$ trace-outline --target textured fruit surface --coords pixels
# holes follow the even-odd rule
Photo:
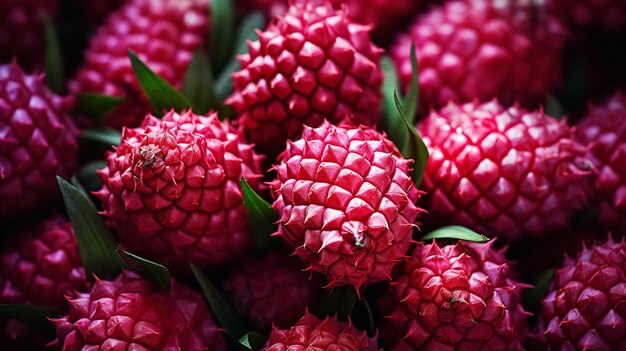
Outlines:
[[[622,0],[548,0],[549,9],[556,15],[568,21],[577,26],[596,26],[608,29],[612,29],[623,28],[626,24],[626,1]]]
[[[306,310],[306,308],[317,302],[320,295],[320,289],[317,281],[309,279],[309,273],[305,272],[301,263],[281,252],[273,252],[260,259],[250,259],[245,261],[240,265],[231,269],[229,276],[224,285],[224,290],[239,314],[246,317],[251,328],[258,331],[269,330],[273,325],[280,328],[286,328],[296,323]]]
[[[425,106],[440,107],[450,101],[467,102],[477,99],[484,101],[497,97],[507,104],[517,101],[524,103],[543,102],[545,95],[560,85],[561,53],[564,44],[565,34],[562,25],[554,17],[543,14],[528,0],[516,1],[474,0],[470,1],[448,1],[441,7],[433,7],[429,13],[419,17],[410,28],[408,34],[400,35],[391,52],[404,87],[408,87],[412,76],[410,57],[411,45],[414,41],[419,68],[420,100]]]
[[[70,310],[68,315],[52,320],[57,329],[57,345],[64,350],[199,350],[227,350],[221,331],[217,326],[206,306],[201,295],[173,281],[170,291],[165,291],[132,273],[124,272],[113,281],[97,280],[90,292],[69,300]]]
[[[328,317],[322,320],[307,312],[291,329],[281,330],[274,328],[264,348],[265,351],[306,350],[360,351],[378,351],[376,338],[368,338],[365,332],[360,332],[350,323],[342,323],[333,318]]]
[[[543,323],[539,328],[539,335],[544,338],[549,350],[626,350],[626,242],[616,242],[609,238],[607,242],[583,248],[576,258],[568,258],[561,269],[556,270],[550,291],[542,303]]]
[[[170,112],[160,120],[152,116],[147,116],[141,127],[133,129],[127,128],[123,129],[121,145],[107,155],[107,167],[99,172],[104,187],[97,193],[102,202],[104,213],[118,230],[122,243],[138,253],[174,266],[186,267],[188,259],[203,267],[234,261],[252,240],[239,184],[241,177],[245,177],[254,189],[258,187],[260,175],[260,157],[235,133],[227,122],[220,122],[215,113],[205,117],[188,112],[181,114]]]
[[[59,0],[28,0],[24,1],[16,0],[0,0],[0,62],[4,63],[9,62],[15,57],[22,66],[29,69],[39,67],[43,64],[45,46],[44,33],[44,22],[43,20],[45,16],[54,19],[58,10],[59,4]]]
[[[299,137],[303,124],[315,127],[321,125],[325,118],[334,123],[338,123],[348,115],[353,115],[358,123],[372,125],[378,122],[380,115],[382,73],[379,63],[381,51],[369,40],[369,28],[348,19],[342,10],[335,10],[327,0],[318,6],[309,0],[303,4],[299,3],[293,4],[285,15],[272,22],[264,32],[258,32],[259,40],[249,43],[249,53],[240,56],[241,70],[233,74],[234,92],[226,102],[236,110],[239,123],[252,142],[272,159],[283,149],[285,140]]]
[[[572,214],[586,204],[590,164],[585,147],[573,140],[574,130],[566,125],[564,120],[559,121],[539,111],[528,111],[518,107],[504,108],[495,100],[488,103],[449,104],[439,111],[433,111],[418,127],[430,152],[430,156],[424,178],[424,187],[429,196],[429,216],[432,224],[439,225],[452,223],[467,226],[478,232],[503,238],[507,241],[517,241],[530,235],[540,236],[552,230],[567,227]]]
[[[527,336],[527,315],[521,304],[522,290],[528,286],[514,280],[512,270],[505,257],[505,249],[494,250],[494,240],[487,243],[460,242],[454,245],[440,247],[435,243],[418,246],[402,266],[387,295],[381,299],[379,304],[386,318],[381,328],[381,336],[390,349],[401,351],[408,350],[523,350],[523,342]]]
[[[50,92],[44,83],[42,75],[25,75],[16,63],[0,66],[0,200],[0,221],[32,214],[50,204],[58,195],[58,187],[54,176],[69,177],[77,167],[77,131],[67,112],[65,101]]]
[[[590,144],[591,150],[598,172],[593,182],[593,197],[598,207],[597,215],[600,221],[607,229],[613,230],[617,233],[626,233],[626,99],[623,94],[617,93],[601,105],[592,105],[584,119],[579,123],[576,129],[578,140],[583,143]]]
[[[128,49],[133,50],[142,61],[161,77],[179,89],[182,85],[188,66],[195,50],[203,45],[209,36],[209,0],[130,0],[119,9],[113,13],[91,39],[89,47],[85,53],[83,63],[70,87],[74,93],[95,93],[124,97],[128,100],[107,117],[108,126],[121,128],[122,126],[135,127],[140,124],[145,114],[150,111],[150,107],[134,75],[128,55]]]
[[[294,142],[289,142],[286,150],[279,158],[280,164],[276,166],[277,178],[272,185],[276,199],[273,204],[280,216],[277,234],[295,249],[295,253],[313,270],[325,274],[330,285],[351,285],[358,289],[361,285],[390,279],[391,269],[406,255],[416,218],[422,210],[415,205],[421,194],[408,174],[411,161],[404,159],[391,141],[384,135],[368,127],[355,127],[347,121],[338,126],[325,122],[318,128],[304,127],[302,138]]]

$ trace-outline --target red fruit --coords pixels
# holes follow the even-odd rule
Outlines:
[[[141,60],[149,66],[154,72],[177,88],[181,87],[194,51],[205,43],[209,35],[209,0],[130,0],[113,13],[91,39],[90,45],[85,54],[85,60],[70,87],[74,93],[94,93],[125,97],[127,101],[107,117],[107,125],[120,128],[124,126],[135,127],[139,125],[144,117],[151,109],[134,75],[128,55],[128,50],[133,50]]]
[[[321,126],[325,118],[336,124],[351,114],[359,124],[373,125],[378,123],[380,112],[382,73],[379,63],[381,51],[369,40],[369,27],[358,24],[347,18],[343,10],[335,10],[328,0],[317,6],[312,0],[304,3],[294,3],[285,15],[272,22],[264,32],[258,32],[259,40],[249,43],[249,53],[240,56],[241,70],[233,74],[234,92],[226,102],[236,110],[240,126],[261,151],[273,158],[283,149],[285,140],[299,137],[303,124],[315,127]]]
[[[411,43],[415,43],[419,69],[420,101],[425,106],[440,107],[449,102],[487,101],[495,97],[508,104],[519,101],[525,104],[542,102],[546,95],[559,86],[561,79],[561,52],[564,45],[564,29],[556,19],[541,12],[531,1],[464,0],[447,2],[441,7],[432,8],[430,12],[417,18],[407,34],[399,36],[391,52],[404,87],[408,87],[412,78],[410,55]]]
[[[352,285],[358,290],[361,285],[389,280],[392,268],[405,256],[410,244],[412,232],[418,214],[423,211],[415,205],[421,195],[408,174],[411,161],[403,158],[393,143],[383,134],[365,126],[357,127],[346,122],[337,127],[325,121],[319,128],[304,127],[302,138],[294,142],[289,142],[286,150],[279,158],[280,163],[276,168],[278,178],[271,184],[276,199],[272,205],[279,214],[279,227],[276,235],[280,236],[295,249],[295,253],[314,271],[325,274],[330,286],[341,285]]]
[[[577,139],[584,144],[590,144],[594,162],[599,170],[593,182],[593,199],[598,207],[598,217],[603,226],[618,233],[626,233],[626,103],[626,99],[623,94],[618,93],[600,105],[591,105],[586,116],[578,125],[576,131]]]
[[[614,242],[610,236],[607,242],[589,247],[583,245],[583,249],[575,259],[567,258],[562,268],[557,270],[549,293],[542,303],[542,322],[538,328],[539,336],[546,344],[548,350],[590,350],[599,351],[622,350],[626,349],[626,242]]]
[[[550,231],[566,228],[573,213],[585,205],[590,162],[586,157],[586,149],[573,139],[574,130],[561,121],[546,115],[541,111],[529,111],[518,107],[504,108],[495,100],[488,103],[449,104],[439,111],[433,111],[418,127],[431,155],[424,176],[424,187],[429,196],[429,208],[431,223],[464,225],[478,232],[502,238],[510,242],[519,240],[530,235],[540,236]]]
[[[281,330],[274,328],[263,350],[268,351],[303,350],[321,350],[344,351],[378,351],[376,337],[369,339],[365,332],[361,333],[350,323],[342,323],[333,318],[328,317],[323,321],[311,314],[307,312],[294,326],[287,330]]]
[[[568,21],[576,26],[585,27],[595,26],[607,29],[616,29],[626,27],[626,1],[620,0],[548,0],[548,7],[554,14]]]
[[[97,280],[90,292],[69,300],[70,310],[68,314],[60,318],[52,320],[57,329],[57,345],[64,350],[203,350],[223,351],[227,349],[222,334],[204,303],[202,296],[172,280],[172,285],[169,291],[162,289],[130,272],[124,272],[113,281]]]
[[[273,325],[277,327],[288,327],[294,324],[303,315],[307,308],[318,301],[320,293],[317,282],[309,279],[309,273],[306,273],[300,263],[279,252],[273,252],[261,259],[249,259],[231,270],[228,278],[224,285],[224,290],[239,314],[245,316],[249,322],[251,328],[258,331],[269,330]]]
[[[215,113],[205,117],[188,112],[181,114],[170,112],[161,119],[148,115],[140,128],[123,130],[121,143],[114,151],[107,154],[107,167],[99,172],[104,187],[96,194],[101,199],[105,214],[118,230],[121,241],[133,251],[158,261],[163,261],[176,267],[187,267],[187,261],[191,261],[203,267],[234,261],[252,241],[239,183],[241,177],[245,177],[255,189],[259,184],[261,158],[235,133],[227,122],[220,122]]]
[[[522,290],[528,286],[514,280],[510,266],[505,257],[504,250],[493,250],[494,239],[487,243],[458,242],[454,245],[439,247],[435,241],[429,245],[419,245],[401,267],[398,277],[392,283],[392,287],[380,301],[381,309],[386,317],[381,330],[381,336],[390,349],[401,351],[412,350],[523,350],[523,343],[528,334],[527,325],[527,314],[521,304]]]
[[[55,176],[68,177],[74,172],[77,166],[77,130],[67,112],[65,101],[48,90],[43,81],[43,75],[26,75],[16,63],[0,66],[0,200],[0,222],[32,214],[49,205],[58,195],[58,187]]]

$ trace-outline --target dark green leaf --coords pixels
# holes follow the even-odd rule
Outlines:
[[[161,117],[164,112],[173,109],[179,112],[192,107],[192,105],[188,98],[178,91],[167,82],[152,71],[146,64],[142,62],[132,50],[129,50],[129,57],[137,80],[146,96],[150,102],[156,115]]]
[[[368,303],[367,299],[363,298],[360,302],[364,305],[367,312],[368,320],[368,335],[372,336],[376,335],[376,328],[375,321],[372,310],[369,303]]]
[[[234,27],[234,12],[232,0],[212,0],[210,12],[211,12],[211,60],[214,72],[219,72],[232,55]]]
[[[194,263],[189,263],[193,273],[201,287],[208,304],[220,326],[227,331],[228,337],[233,345],[238,345],[238,340],[245,334],[244,323],[240,320],[230,304]]]
[[[93,273],[102,278],[113,278],[121,272],[122,268],[122,262],[116,252],[117,242],[98,214],[96,209],[88,198],[87,198],[75,187],[63,179],[57,176],[58,181],[66,208],[73,226],[79,249],[83,265],[87,274],[88,279],[93,280]]]
[[[271,205],[256,193],[249,185],[243,177],[241,179],[241,187],[243,196],[243,200],[255,237],[255,241],[256,247],[259,252],[264,252],[276,244],[276,240],[270,236],[276,229],[275,223],[278,219],[278,215]]]
[[[479,234],[465,227],[461,226],[451,225],[453,226],[446,226],[435,230],[427,234],[420,238],[420,241],[425,241],[435,239],[455,239],[468,241],[473,242],[484,242],[489,241],[489,238],[481,234]]]
[[[169,290],[171,286],[171,277],[167,268],[161,264],[159,264],[124,250],[120,246],[117,249],[118,254],[125,264],[126,268],[138,274],[144,278],[149,280],[164,289]]]
[[[213,84],[213,75],[208,57],[201,49],[197,49],[188,67],[183,87],[183,93],[192,101],[194,113],[203,114],[207,112],[212,108],[216,106],[215,94]]]
[[[256,30],[260,28],[264,28],[266,20],[262,12],[258,11],[255,11],[246,16],[242,21],[238,28],[236,40],[235,39],[236,46],[234,51],[235,55],[233,55],[225,67],[221,70],[219,75],[216,80],[215,87],[216,94],[221,101],[232,91],[232,83],[231,74],[238,70],[240,66],[236,56],[247,52],[247,41],[255,39]]]
[[[82,93],[77,95],[77,101],[75,109],[78,114],[90,117],[102,124],[107,116],[126,100],[124,97],[118,97],[94,93]]]
[[[79,180],[77,174],[74,174],[71,178],[71,184],[75,186],[81,193],[85,198],[91,201],[89,194],[86,190],[82,185]]]
[[[53,308],[34,305],[0,304],[0,317],[17,320],[42,335],[51,340],[56,334],[56,330],[52,323],[48,319],[48,317],[56,317],[61,313]]]
[[[416,116],[419,99],[419,90],[418,69],[418,65],[416,55],[415,44],[412,42],[410,55],[412,68],[412,78],[410,87],[408,92],[404,99],[404,105],[406,109],[406,114],[405,116],[411,125],[414,125]]]
[[[390,139],[394,142],[398,149],[402,150],[407,141],[408,133],[404,122],[399,114],[395,103],[394,96],[395,92],[400,90],[398,76],[392,61],[388,56],[384,56],[381,61],[381,66],[384,73],[384,78],[382,90],[383,94],[383,98],[382,102],[384,111],[383,118],[383,129],[387,134]]]
[[[564,117],[565,113],[565,112],[559,101],[557,100],[555,96],[551,95],[549,95],[546,99],[545,107],[544,108],[544,112],[548,115],[558,118]]]
[[[549,288],[554,276],[554,269],[549,269],[539,274],[534,281],[534,287],[530,289],[525,290],[524,295],[524,305],[528,311],[534,312],[538,312],[541,308],[541,302],[546,296],[548,292]]]
[[[353,286],[340,286],[333,289],[331,293],[324,297],[318,306],[317,311],[317,315],[321,318],[329,316],[337,315],[337,318],[345,321],[353,312],[358,296]]]
[[[121,135],[120,131],[114,129],[108,128],[103,128],[101,129],[88,129],[82,130],[80,136],[82,140],[93,142],[102,145],[106,147],[115,146],[119,145],[121,140]]]
[[[412,159],[415,161],[413,165],[412,177],[416,186],[420,185],[422,181],[424,172],[428,161],[429,155],[428,149],[412,123],[410,123],[406,117],[406,111],[404,107],[400,102],[397,95],[397,92],[394,92],[394,101],[399,114],[405,125],[405,127],[408,132],[408,137],[407,142],[401,150],[404,157],[408,159]]]
[[[102,184],[100,177],[97,173],[97,170],[104,169],[106,165],[105,161],[99,160],[85,164],[78,170],[76,175],[81,185],[88,191],[96,191],[101,188]]]
[[[266,338],[261,334],[257,332],[250,332],[242,336],[239,340],[239,344],[250,350],[259,350],[263,348]]]
[[[45,66],[46,74],[45,81],[48,88],[59,95],[63,95],[65,91],[64,86],[64,80],[63,65],[60,46],[55,28],[51,20],[48,16],[44,16],[45,38]]]

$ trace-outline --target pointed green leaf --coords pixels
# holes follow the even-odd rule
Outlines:
[[[195,264],[190,263],[190,266],[194,275],[201,287],[208,304],[220,326],[227,331],[229,340],[235,345],[237,345],[239,340],[245,333],[244,323],[240,320],[231,305]]]
[[[143,62],[139,58],[131,49],[128,54],[137,80],[146,96],[151,104],[154,111],[157,116],[162,116],[164,112],[173,109],[179,112],[192,107],[192,105],[188,98],[178,91],[167,82],[156,74]]]
[[[384,114],[383,115],[383,129],[391,140],[394,142],[398,149],[402,150],[408,139],[408,132],[406,129],[405,124],[397,110],[394,98],[394,93],[400,89],[398,76],[392,61],[388,56],[384,56],[381,61],[381,67],[384,73],[384,79],[382,88],[383,96],[382,102]]]
[[[51,20],[48,16],[44,16],[45,44],[45,71],[46,69],[45,81],[48,88],[59,95],[63,95],[65,91],[64,86],[64,81],[63,64],[60,47],[56,30]]]
[[[107,116],[126,100],[124,97],[118,97],[94,93],[82,93],[77,95],[77,100],[75,110],[78,114],[90,117],[102,124]]]
[[[263,335],[257,332],[250,332],[247,333],[239,339],[239,344],[248,349],[249,350],[258,350],[262,349],[265,343],[266,339]]]
[[[76,173],[71,178],[71,184],[77,188],[85,198],[91,201],[89,194],[86,190],[82,185],[79,180]]]
[[[231,74],[238,70],[240,66],[239,62],[237,59],[237,54],[243,54],[247,52],[247,41],[255,39],[256,33],[256,29],[264,28],[266,21],[265,17],[261,11],[255,11],[246,16],[242,21],[237,31],[237,36],[235,41],[236,45],[234,52],[235,53],[224,68],[220,72],[215,83],[215,91],[219,99],[221,100],[225,99],[227,95],[231,93],[232,89],[232,81]]]
[[[211,61],[215,72],[219,72],[232,55],[234,27],[234,12],[232,0],[212,0],[210,12],[211,12]]]
[[[144,278],[151,281],[163,289],[169,290],[171,286],[171,277],[167,268],[163,265],[154,262],[134,254],[126,251],[119,246],[118,245],[117,252],[124,263],[126,268],[138,274]]]
[[[82,140],[96,143],[106,147],[115,146],[119,145],[121,141],[121,135],[120,131],[110,128],[103,128],[101,129],[86,129],[81,131],[80,137]]]
[[[368,319],[368,331],[367,331],[369,336],[373,336],[376,335],[376,325],[372,309],[369,304],[367,300],[368,299],[363,298],[360,302],[364,305],[367,313]]]
[[[102,182],[100,177],[97,173],[97,170],[104,169],[106,166],[106,162],[103,160],[99,160],[97,161],[93,161],[83,165],[76,173],[77,180],[86,191],[95,191],[99,190],[102,186]]]
[[[409,122],[406,116],[406,111],[399,99],[396,92],[394,92],[394,101],[399,114],[404,123],[405,127],[408,132],[408,139],[401,151],[404,157],[408,159],[412,159],[415,161],[413,165],[412,177],[416,186],[420,185],[422,181],[424,172],[428,161],[429,155],[428,149],[412,123]]]
[[[241,179],[241,187],[243,196],[243,200],[255,237],[255,241],[256,247],[259,252],[264,252],[275,245],[278,240],[270,235],[276,231],[276,225],[274,224],[278,219],[278,215],[271,205],[256,193],[249,185],[243,177]]]
[[[410,87],[408,92],[404,99],[404,105],[406,109],[406,114],[405,116],[411,125],[414,125],[416,117],[418,104],[419,100],[419,88],[418,69],[418,65],[416,55],[415,43],[413,42],[411,46],[410,56],[412,68],[412,78]]]
[[[534,312],[539,312],[541,308],[541,301],[545,298],[548,293],[551,283],[554,277],[554,269],[548,269],[537,276],[533,281],[534,287],[530,289],[526,289],[524,292],[524,305],[527,311]]]
[[[565,113],[565,112],[563,108],[557,98],[553,95],[549,95],[546,99],[544,110],[545,114],[558,118],[564,117]]]
[[[328,316],[336,315],[338,319],[346,321],[350,317],[355,307],[358,296],[353,286],[341,286],[333,288],[332,292],[323,298],[321,302],[319,303],[316,314],[321,318]]]
[[[194,112],[198,114],[204,114],[216,106],[216,101],[213,83],[213,75],[208,57],[201,49],[197,49],[194,53],[193,57],[188,67],[183,87],[183,94],[188,97],[192,103]]]
[[[89,199],[84,196],[76,187],[70,184],[62,178],[57,176],[57,180],[59,185],[68,214],[74,230],[82,260],[88,279],[93,280],[93,273],[101,278],[114,278],[122,271],[122,262],[116,252],[117,242],[98,214],[96,209]]]
[[[56,317],[61,313],[55,309],[42,306],[32,305],[0,304],[0,317],[4,318],[17,320],[47,338],[52,339],[56,334],[56,330],[52,323],[48,319],[48,317]]]
[[[485,242],[489,241],[489,238],[481,234],[479,234],[468,228],[461,226],[451,225],[453,226],[446,226],[435,230],[427,234],[420,238],[420,241],[425,241],[435,239],[452,239],[463,240],[473,242]]]

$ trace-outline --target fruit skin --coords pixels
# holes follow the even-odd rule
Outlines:
[[[599,221],[604,227],[617,233],[626,233],[626,180],[624,176],[626,172],[626,97],[620,91],[601,104],[597,105],[590,105],[589,110],[586,115],[576,128],[576,137],[581,143],[590,144],[593,161],[599,171],[593,181],[593,197],[592,201],[598,208],[597,212]]]
[[[211,350],[223,351],[227,349],[223,336],[206,306],[201,295],[173,280],[169,291],[161,288],[131,272],[124,272],[112,281],[97,279],[91,291],[69,300],[70,310],[68,314],[57,319],[51,319],[57,330],[56,345],[64,350],[99,349],[104,350]]]
[[[326,317],[326,319],[322,320],[307,312],[291,329],[282,330],[275,328],[273,329],[263,351],[305,350],[368,351],[378,351],[376,337],[369,339],[365,332],[359,332],[350,322],[346,323],[340,322],[336,318]]]
[[[390,51],[403,85],[407,90],[412,78],[412,68],[410,59],[411,43],[415,43],[419,69],[420,101],[423,105],[436,108],[443,106],[450,101],[456,102],[485,101],[497,97],[507,105],[517,101],[526,105],[544,101],[546,95],[559,86],[561,79],[561,55],[566,36],[564,28],[556,18],[543,14],[528,1],[461,0],[446,2],[442,7],[434,7],[426,14],[418,17],[407,33],[398,36]]]
[[[68,177],[77,169],[77,139],[78,132],[67,111],[67,101],[49,91],[43,81],[43,75],[28,75],[15,63],[0,66],[0,199],[0,222],[14,219],[33,214],[49,205],[59,194],[55,176]]]
[[[112,13],[91,39],[90,44],[84,55],[84,61],[75,78],[70,84],[70,89],[74,94],[85,93],[96,93],[127,98],[127,100],[107,117],[106,125],[117,128],[138,126],[151,108],[136,79],[128,55],[128,50],[133,50],[141,60],[157,74],[177,88],[182,86],[189,64],[196,49],[202,47],[209,35],[209,0],[129,0],[118,10]]]
[[[235,261],[252,241],[239,183],[244,176],[253,188],[258,189],[261,169],[261,159],[244,140],[237,135],[227,122],[220,122],[216,113],[205,116],[198,116],[189,111],[181,114],[171,111],[160,120],[153,116],[147,115],[141,127],[133,129],[125,128],[122,133],[122,143],[107,155],[107,167],[98,171],[104,186],[96,194],[101,200],[105,215],[118,230],[122,244],[128,247],[131,251],[167,264],[173,269],[188,268],[187,261],[191,261],[204,268]]]
[[[386,349],[399,350],[523,350],[523,342],[528,335],[527,314],[521,305],[522,291],[530,286],[514,280],[514,273],[505,257],[506,248],[499,250],[493,249],[494,239],[486,243],[473,243],[460,241],[455,244],[441,247],[434,241],[430,244],[420,244],[400,268],[397,276],[392,283],[391,289],[380,299],[379,304],[385,318],[381,327],[381,337],[387,345]]]
[[[547,5],[549,10],[555,15],[560,17],[577,27],[599,27],[610,30],[622,28],[626,25],[626,2],[622,0],[605,0],[601,1],[589,0],[549,0]]]
[[[54,20],[58,11],[59,5],[59,0],[32,0],[28,1],[10,0],[0,0],[0,62],[7,63],[16,57],[22,67],[30,69],[42,66],[44,59],[45,42],[44,33],[44,24],[43,19],[45,15]]]
[[[271,160],[283,150],[285,140],[299,137],[303,124],[315,127],[320,126],[325,118],[336,124],[351,114],[357,122],[366,125],[375,125],[380,119],[382,72],[380,65],[381,49],[375,46],[369,38],[369,27],[357,23],[349,19],[342,10],[335,10],[327,0],[316,6],[312,0],[301,3],[294,3],[285,15],[270,23],[264,32],[257,32],[259,40],[249,43],[249,52],[239,56],[241,70],[232,74],[234,91],[226,101],[236,112],[240,127],[247,135],[252,143]]]
[[[409,247],[417,216],[424,211],[415,205],[422,195],[408,175],[411,161],[403,158],[397,148],[385,135],[365,126],[356,127],[348,120],[336,127],[325,120],[318,128],[304,127],[301,139],[288,143],[286,151],[279,157],[280,164],[275,167],[277,178],[271,185],[275,198],[272,206],[279,213],[278,230],[274,235],[280,236],[295,249],[295,253],[308,265],[310,270],[325,274],[329,282],[328,286],[351,285],[358,290],[362,285],[390,279],[391,270],[405,255]]]
[[[568,227],[569,220],[575,211],[586,205],[591,163],[587,155],[587,149],[573,139],[575,131],[564,122],[544,114],[542,110],[529,111],[517,106],[505,108],[496,100],[486,103],[449,104],[439,111],[434,111],[417,127],[431,154],[424,175],[424,189],[429,194],[428,205],[430,224],[457,224],[465,226],[485,235],[496,236],[510,242],[518,241],[529,236],[541,236],[548,232]]]
[[[542,316],[537,335],[542,339],[547,350],[626,350],[626,244],[623,239],[618,243],[610,237],[606,242],[595,244],[589,247],[583,244],[583,248],[576,258],[567,258],[562,267],[556,270],[549,293],[542,302]]]

